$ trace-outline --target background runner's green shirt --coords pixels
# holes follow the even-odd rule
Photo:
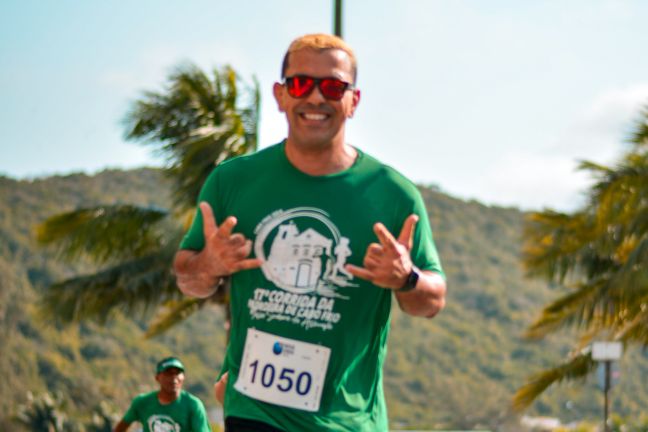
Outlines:
[[[142,424],[143,432],[171,431],[178,432],[211,432],[203,404],[198,398],[183,390],[178,398],[170,404],[161,404],[157,396],[158,391],[142,394],[135,397],[123,418],[124,422],[131,423],[137,421]]]
[[[259,420],[289,431],[388,431],[388,425],[382,383],[382,368],[385,355],[392,295],[390,290],[377,287],[348,273],[344,268],[345,263],[361,266],[368,244],[378,241],[372,227],[380,221],[397,237],[407,216],[413,213],[419,215],[411,255],[418,268],[443,274],[434,244],[426,210],[417,188],[399,173],[360,151],[354,165],[345,171],[325,176],[310,176],[296,169],[285,156],[284,142],[250,155],[230,160],[216,167],[204,185],[199,198],[212,206],[218,225],[228,216],[235,216],[238,222],[234,230],[254,242],[252,255],[264,259],[263,268],[234,273],[231,278],[231,337],[223,367],[229,374],[225,405],[225,415]],[[234,388],[240,369],[247,329],[252,327],[264,332],[329,347],[331,351],[319,411],[313,413],[266,403],[245,396]],[[200,250],[205,246],[200,211],[181,244],[182,249]]]

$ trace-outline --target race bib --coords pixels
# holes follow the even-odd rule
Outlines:
[[[240,392],[251,398],[278,405],[313,412],[319,409],[321,396],[330,355],[330,349],[322,346],[277,336],[250,328],[247,332],[246,340],[240,372],[234,387]]]

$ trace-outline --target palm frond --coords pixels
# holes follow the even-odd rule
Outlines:
[[[225,128],[202,128],[186,140],[177,144],[178,162],[166,172],[169,177],[176,180],[176,187],[173,194],[175,205],[181,208],[194,208],[198,197],[201,187],[214,167],[224,159],[237,155],[242,154],[246,151],[242,136],[243,132],[240,122]]]
[[[209,303],[209,299],[183,298],[179,300],[172,300],[168,301],[161,306],[154,317],[151,321],[145,334],[145,338],[152,338],[162,333],[181,322],[196,312]]]
[[[260,85],[257,79],[253,75],[253,85],[247,89],[245,96],[247,100],[243,103],[243,107],[240,112],[245,132],[246,141],[249,147],[249,151],[253,151],[257,149],[258,143],[258,126],[260,123],[260,106],[261,102]]]
[[[95,274],[71,278],[55,284],[46,291],[42,299],[41,308],[42,316],[46,319],[54,319],[64,324],[90,319],[104,323],[116,308],[130,315],[143,314],[162,302],[182,297],[170,269],[173,255],[168,248],[159,253],[138,258],[121,263]]]
[[[632,143],[639,147],[648,147],[648,105],[645,105],[636,123],[636,128],[630,139]]]
[[[527,330],[524,336],[529,339],[540,339],[560,329],[575,323],[579,326],[589,322],[594,314],[594,306],[596,302],[595,298],[597,291],[600,287],[595,284],[583,284],[576,290],[560,298],[545,306],[540,316]]]
[[[517,390],[513,397],[512,404],[513,409],[518,412],[523,410],[530,406],[549,386],[567,380],[584,379],[593,369],[596,363],[591,356],[591,352],[586,351],[571,357],[565,362],[553,368],[541,372],[532,376],[527,383]]]
[[[236,107],[238,99],[238,94],[237,83],[238,79],[237,75],[234,70],[230,67],[226,67],[223,71],[222,75],[225,79],[224,81],[225,91],[224,98],[225,106],[233,108]]]
[[[638,242],[632,242],[636,244],[628,254],[624,262],[610,279],[610,285],[614,288],[612,291],[616,300],[626,305],[630,305],[636,302],[637,298],[646,296],[648,292],[648,237],[647,237]]]
[[[212,113],[219,110],[219,99],[214,97],[214,89],[212,84],[206,74],[198,68],[192,65],[189,65],[184,67],[178,68],[176,74],[172,75],[170,79],[174,87],[172,92],[181,95],[185,95],[193,102],[187,107],[194,111],[197,118],[201,119],[205,117],[209,117]]]
[[[196,66],[190,64],[179,67],[170,77],[168,91],[163,94],[151,92],[145,93],[143,98],[134,103],[124,120],[127,130],[126,139],[137,140],[156,145],[158,153],[167,157],[168,165],[166,172],[170,178],[176,181],[173,194],[175,206],[187,208],[194,207],[201,186],[215,165],[226,159],[247,153],[256,149],[260,101],[258,82],[254,79],[252,86],[242,85],[235,71],[229,66],[213,71],[213,82]],[[239,99],[239,84],[248,96],[241,106]]]
[[[601,253],[593,246],[600,233],[601,229],[587,212],[578,212],[572,215],[547,210],[549,211],[531,213],[526,217],[524,229],[523,262],[529,276],[539,276],[558,283],[563,283],[569,275],[591,274],[593,269],[609,268],[615,264],[607,255]]]
[[[618,331],[615,335],[615,338],[625,343],[637,343],[645,348],[648,347],[648,295],[641,302],[638,307],[638,312],[634,315],[632,319],[627,321]]]
[[[161,239],[161,233],[156,230],[156,224],[169,214],[167,210],[151,207],[142,207],[131,205],[106,205],[89,208],[79,209],[51,217],[36,227],[36,240],[43,245],[54,245],[61,257],[68,260],[72,260],[83,256],[87,256],[96,262],[103,263],[113,260],[132,259],[143,255],[157,249],[160,245]]]

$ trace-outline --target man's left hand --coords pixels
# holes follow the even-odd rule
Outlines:
[[[374,231],[378,238],[380,243],[371,243],[368,247],[363,262],[363,267],[356,266],[349,264],[344,267],[355,276],[367,280],[380,287],[395,290],[403,287],[413,266],[410,255],[412,246],[414,229],[418,220],[418,215],[411,214],[405,221],[397,240],[381,222],[374,224]]]
[[[225,394],[227,385],[228,377],[228,372],[225,372],[221,377],[214,385],[214,395],[216,400],[222,405],[224,405]]]

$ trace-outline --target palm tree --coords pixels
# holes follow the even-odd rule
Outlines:
[[[171,271],[172,260],[182,235],[192,217],[201,186],[215,165],[227,159],[256,150],[260,98],[257,80],[250,86],[242,83],[232,68],[215,69],[211,77],[193,65],[182,65],[171,74],[164,92],[145,92],[141,98],[133,103],[124,120],[126,138],[153,146],[156,151],[166,157],[167,163],[163,171],[172,183],[173,208],[169,209],[131,205],[104,205],[79,209],[51,217],[37,227],[37,239],[41,244],[55,246],[61,257],[72,261],[85,256],[100,266],[100,270],[92,274],[74,277],[49,286],[43,297],[43,310],[46,315],[64,324],[92,318],[104,323],[115,309],[131,314],[157,308],[158,313],[149,327],[149,336],[165,330],[209,302],[224,302],[224,294],[222,290],[209,299],[199,300],[182,299]]]
[[[596,180],[590,189],[587,204],[572,214],[561,213],[549,210],[530,214],[526,222],[524,234],[524,264],[530,276],[541,277],[552,283],[567,285],[569,292],[545,306],[540,316],[527,330],[527,337],[538,339],[565,328],[575,328],[578,332],[578,339],[573,351],[563,363],[533,376],[514,396],[513,405],[519,409],[527,408],[549,385],[566,380],[584,378],[595,366],[589,346],[593,340],[610,340],[647,347],[648,343],[648,106],[641,112],[641,119],[630,141],[631,147],[615,166],[611,167],[583,161],[579,168],[589,171]]]
[[[91,421],[85,425],[86,432],[112,432],[116,424],[119,420],[119,416],[111,409],[107,402],[102,401],[95,408],[92,415]]]
[[[76,423],[67,418],[63,411],[65,403],[63,396],[58,393],[53,395],[47,392],[36,397],[30,392],[27,396],[27,403],[20,406],[16,415],[15,420],[32,431],[39,432],[70,432],[79,430]]]

